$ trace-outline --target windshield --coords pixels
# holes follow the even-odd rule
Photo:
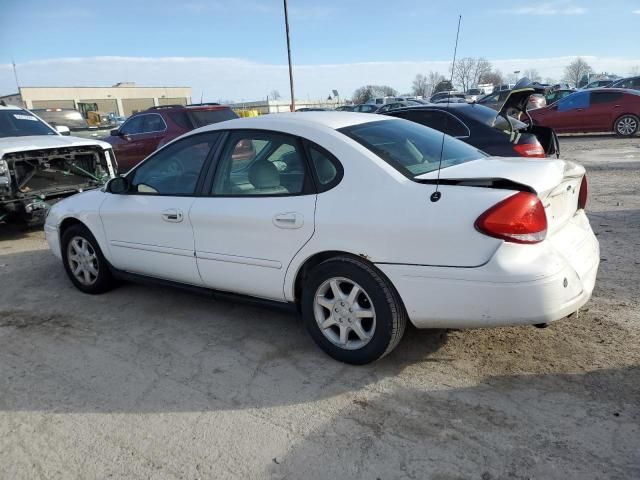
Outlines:
[[[57,135],[57,133],[29,112],[24,110],[0,110],[0,138],[28,136],[51,135]]]
[[[460,164],[486,157],[484,153],[452,137],[445,135],[443,144],[443,133],[416,123],[409,121],[399,119],[388,121],[376,121],[342,128],[338,130],[367,148],[409,178],[413,178],[437,170],[440,162],[442,150],[442,168]]]
[[[223,109],[209,110],[190,110],[190,115],[196,128],[207,125],[227,120],[238,118],[234,111],[228,108]]]

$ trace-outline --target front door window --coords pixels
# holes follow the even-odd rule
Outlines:
[[[203,134],[193,135],[171,144],[160,150],[137,168],[128,176],[131,186],[131,192],[141,194],[187,196],[195,194],[197,182],[206,158],[219,137],[217,132],[209,132]]]

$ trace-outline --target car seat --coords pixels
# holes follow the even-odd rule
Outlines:
[[[274,164],[266,160],[261,160],[254,163],[250,168],[248,175],[248,179],[255,189],[254,192],[246,192],[244,193],[263,194],[286,194],[290,191],[281,185],[280,173]]]

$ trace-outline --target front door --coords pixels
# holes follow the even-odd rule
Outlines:
[[[112,264],[117,268],[129,272],[196,285],[202,284],[195,260],[194,239],[192,224],[189,217],[189,212],[193,204],[200,177],[209,154],[219,137],[218,133],[208,132],[187,137],[160,150],[127,175],[130,185],[129,192],[122,194],[108,194],[100,209],[100,213],[108,243]]]
[[[558,133],[587,132],[593,128],[592,120],[589,114],[589,108],[591,104],[591,94],[587,91],[575,93],[564,98],[557,103],[545,113],[549,115],[550,122],[545,122],[544,125],[555,129]]]
[[[204,283],[207,287],[281,301],[284,297],[283,288],[286,271],[293,257],[313,235],[316,196],[302,143],[295,137],[279,133],[253,130],[231,132],[221,155],[207,195],[196,198],[189,214],[194,228],[197,264]]]
[[[126,122],[119,130],[119,135],[114,146],[118,162],[120,174],[123,174],[127,172],[156,150],[161,141],[166,134],[167,128],[166,124],[161,116],[156,113],[150,113],[136,115]]]

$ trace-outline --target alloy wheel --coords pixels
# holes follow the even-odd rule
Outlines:
[[[376,327],[376,313],[372,302],[366,291],[354,281],[341,277],[335,277],[327,280],[320,285],[316,292],[314,300],[314,316],[320,330],[325,337],[332,343],[342,349],[353,350],[361,348],[370,342],[374,335]]]
[[[636,119],[632,117],[624,117],[618,121],[617,126],[617,132],[621,135],[629,136],[633,134],[637,131],[638,127],[638,123]]]
[[[67,251],[67,259],[71,272],[76,279],[83,285],[89,286],[95,283],[98,277],[99,271],[99,267],[98,258],[95,250],[91,244],[85,238],[78,236],[74,236],[68,244]]]

